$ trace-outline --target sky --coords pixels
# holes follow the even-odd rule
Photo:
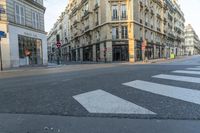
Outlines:
[[[61,12],[63,12],[64,11],[66,6],[67,6],[68,0],[44,0],[44,6],[46,7],[45,18],[45,28],[46,32],[49,32],[51,28],[53,28],[54,23],[55,23],[61,14]]]
[[[193,28],[194,28],[196,32],[199,36],[200,38],[200,8],[200,0],[179,0],[179,2],[181,6],[181,8],[185,15],[186,23],[187,24],[191,24]],[[44,0],[45,6],[47,8],[45,16],[45,28],[48,33],[60,15],[63,10],[64,12],[64,10],[67,5],[68,0]]]

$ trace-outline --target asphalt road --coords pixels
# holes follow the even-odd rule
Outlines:
[[[194,133],[200,130],[200,73],[200,56],[196,56],[168,62],[142,65],[135,65],[126,63],[122,64],[103,64],[81,65],[72,65],[53,68],[45,68],[20,70],[14,71],[0,72],[0,133],[49,133],[54,132],[69,133],[101,133],[105,132],[112,133],[124,133],[129,132],[144,133],[154,133],[162,131],[164,133],[179,133],[189,132]],[[158,76],[156,79],[154,76]]]

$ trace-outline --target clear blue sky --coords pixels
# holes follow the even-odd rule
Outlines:
[[[183,11],[185,15],[186,20],[186,24],[191,23],[193,27],[199,36],[200,37],[200,4],[200,0],[179,0],[179,2]],[[52,28],[54,23],[55,23],[62,11],[64,11],[65,7],[66,7],[67,3],[68,0],[44,0],[45,5],[47,9],[46,11],[45,18],[45,24],[47,33],[51,28]]]

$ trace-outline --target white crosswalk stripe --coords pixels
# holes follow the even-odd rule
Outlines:
[[[163,74],[159,74],[161,75],[151,76],[154,78],[164,79],[176,81],[181,81],[195,83],[200,83],[200,78],[193,77],[183,76],[169,75]]]
[[[176,73],[187,74],[200,75],[200,72],[198,71],[190,71],[180,70],[176,70],[178,71],[173,71],[173,73]]]
[[[187,68],[187,70],[195,70],[200,71],[200,67],[198,68]]]
[[[193,103],[198,104],[200,105],[200,91],[191,89],[178,87],[166,85],[154,83],[143,81],[138,80],[134,81],[122,84],[124,85],[138,89],[144,91],[156,94],[173,98],[189,102]]]
[[[96,113],[101,114],[99,113],[108,114],[145,114],[156,115],[156,113],[129,101],[123,99],[114,95],[109,93],[102,90],[94,90],[96,91],[92,91],[74,96],[73,97],[76,101],[80,103],[89,113]],[[127,86],[143,91],[151,93],[158,95],[176,99],[196,104],[200,105],[200,91],[188,88],[179,87],[175,86],[167,85],[156,83],[139,80],[135,80],[127,83],[123,83],[123,85]],[[186,70],[180,70],[172,71],[173,75],[171,74],[161,74],[153,76],[151,77],[163,80],[165,80],[178,81],[190,83],[196,83],[200,84],[200,77],[192,77],[188,75],[200,75],[200,66],[196,66],[196,68],[186,68]],[[184,76],[180,75],[175,75],[178,74],[184,74]]]
[[[155,115],[155,113],[149,110],[130,102],[118,97],[111,94],[102,90],[95,90],[97,91],[93,91],[85,93],[78,95],[72,97],[81,104],[88,112],[92,113],[96,113],[113,114],[148,114]]]

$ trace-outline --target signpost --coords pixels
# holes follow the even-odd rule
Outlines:
[[[1,38],[5,38],[6,36],[5,32],[1,31],[0,32],[0,65],[1,63],[0,68],[1,66],[0,70],[3,71],[3,67],[2,56],[1,43]]]
[[[58,49],[57,64],[59,65],[60,64],[61,52],[61,48],[60,50],[61,46],[61,45],[60,41],[57,41],[56,45]]]
[[[0,14],[5,14],[5,10],[1,4],[0,7]]]
[[[146,59],[145,54],[146,50],[147,42],[145,39],[142,43],[142,60],[145,61],[145,57]]]

